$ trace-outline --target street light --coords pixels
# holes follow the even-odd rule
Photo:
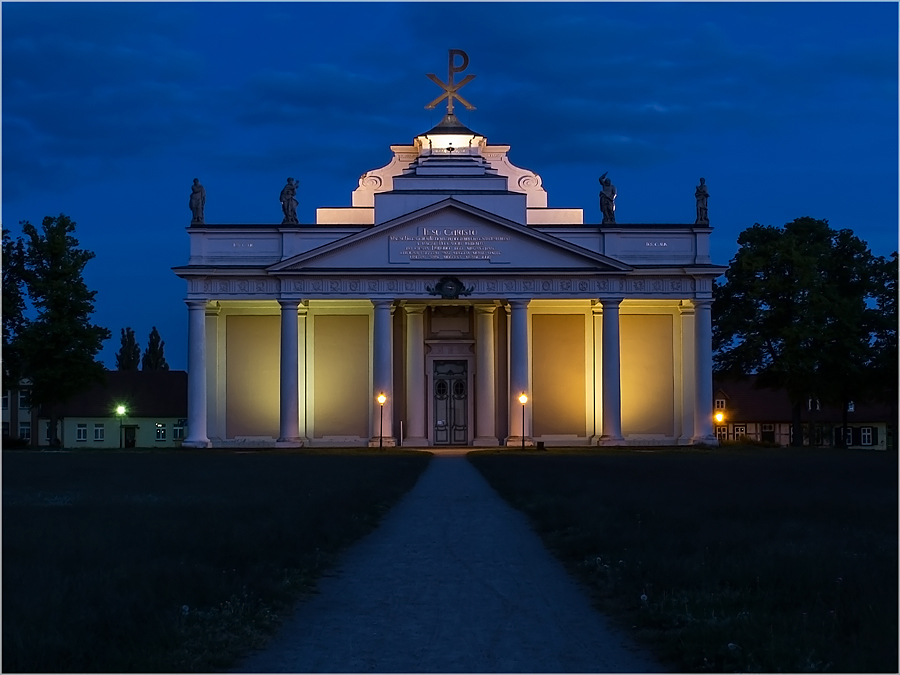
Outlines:
[[[120,450],[123,446],[123,419],[127,411],[126,407],[123,405],[118,405],[116,409],[116,413],[120,420],[120,432],[119,436],[120,444]]]
[[[386,397],[384,393],[380,393],[377,400],[380,405],[380,419],[379,442],[379,448],[383,448],[383,416],[384,404],[386,401]]]
[[[724,415],[722,412],[719,412],[715,413],[714,418],[717,423],[721,423],[724,419]]]
[[[525,446],[525,406],[528,400],[527,395],[523,392],[518,399],[522,406],[522,450]]]

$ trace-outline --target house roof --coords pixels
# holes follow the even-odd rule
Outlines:
[[[56,409],[61,417],[115,417],[115,406],[124,405],[127,410],[127,418],[187,418],[187,373],[183,371],[106,371],[106,384],[94,386]],[[42,410],[41,417],[48,416]]]
[[[713,386],[714,398],[725,398],[726,402],[725,412],[727,421],[732,423],[755,422],[790,423],[792,416],[792,408],[788,393],[783,389],[755,388],[756,376],[749,376],[740,380],[726,380],[714,379]],[[866,422],[889,422],[892,418],[892,409],[890,404],[854,402],[854,411],[847,414],[848,425]],[[816,410],[815,399],[811,411],[806,403],[802,407],[801,418],[803,422],[839,423],[843,420],[839,406],[830,406],[823,404]]]

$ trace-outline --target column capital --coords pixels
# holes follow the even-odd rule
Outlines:
[[[602,308],[618,308],[624,300],[624,296],[614,296],[612,297],[600,297],[599,302]]]
[[[423,314],[428,307],[425,305],[405,305],[404,310],[407,315]]]
[[[185,302],[189,309],[190,310],[205,309],[208,303],[208,299],[186,299]]]
[[[527,308],[533,298],[516,298],[507,300],[511,308]]]
[[[377,309],[385,308],[389,308],[393,306],[393,299],[389,299],[385,300],[371,300],[373,306]]]
[[[495,313],[497,308],[496,305],[475,305],[474,308],[477,314],[478,313],[492,315]]]
[[[696,298],[691,300],[692,304],[694,308],[709,307],[713,304],[713,298]]]
[[[296,310],[300,305],[301,301],[297,299],[278,299],[277,301],[283,311],[292,309]]]

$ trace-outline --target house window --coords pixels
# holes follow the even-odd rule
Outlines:
[[[855,405],[854,401],[849,401],[847,405],[847,412],[854,412],[855,410]]]
[[[166,425],[163,423],[156,423],[156,441],[166,441]]]
[[[20,422],[19,427],[19,439],[31,441],[31,426],[30,422]]]
[[[775,425],[772,423],[761,423],[761,430],[760,439],[762,442],[766,442],[775,443],[775,432],[774,434]]]
[[[872,427],[861,427],[861,445],[872,445],[873,443]]]
[[[719,410],[721,409],[725,409],[725,399],[716,399],[715,402],[715,409]]]
[[[716,436],[717,440],[722,441],[727,440],[728,434],[727,426],[716,426]]]
[[[31,407],[30,402],[30,390],[19,390],[19,409],[27,409]]]
[[[746,425],[734,425],[734,435],[735,441],[739,439],[746,436]]]
[[[100,423],[95,423],[93,427],[93,431],[94,441],[105,441],[105,428],[104,424]]]
[[[76,441],[81,442],[87,441],[87,423],[78,423],[76,429]]]
[[[763,423],[762,426],[762,431],[765,432],[770,431],[768,432],[773,432],[774,430],[774,424],[770,423]]]
[[[7,410],[9,406],[9,393],[8,391],[4,391],[2,397],[2,408],[3,410]]]
[[[184,440],[185,425],[180,421],[173,425],[173,440]]]

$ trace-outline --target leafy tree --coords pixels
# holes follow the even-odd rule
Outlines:
[[[22,378],[21,333],[27,322],[25,317],[24,258],[24,246],[21,240],[13,240],[5,229],[2,233],[2,358],[3,365],[2,384],[4,392],[17,386]]]
[[[169,367],[165,359],[164,352],[164,347],[165,343],[161,339],[156,327],[154,325],[149,336],[147,348],[141,360],[142,370],[153,370],[168,371]]]
[[[141,362],[141,351],[139,346],[136,341],[134,332],[129,326],[121,330],[121,346],[119,351],[116,355],[116,368],[120,371],[137,371]]]
[[[61,213],[59,217],[45,217],[40,231],[27,221],[21,223],[25,237],[23,265],[25,285],[30,300],[36,311],[36,318],[26,323],[19,336],[24,373],[32,381],[31,400],[33,405],[45,405],[50,413],[51,444],[56,444],[57,405],[65,402],[93,384],[105,380],[105,368],[95,358],[110,333],[107,329],[90,323],[96,292],[88,289],[82,277],[86,264],[95,257],[94,253],[80,248],[74,236],[75,222]]]
[[[780,228],[756,224],[738,237],[739,249],[725,275],[725,283],[714,285],[713,324],[714,369],[722,376],[739,377],[756,372],[758,387],[786,389],[792,405],[792,445],[803,445],[801,407],[809,396],[833,402],[861,399],[870,376],[871,336],[874,320],[868,304],[876,288],[872,278],[878,267],[868,247],[849,230],[833,230],[826,221],[803,217]]]

